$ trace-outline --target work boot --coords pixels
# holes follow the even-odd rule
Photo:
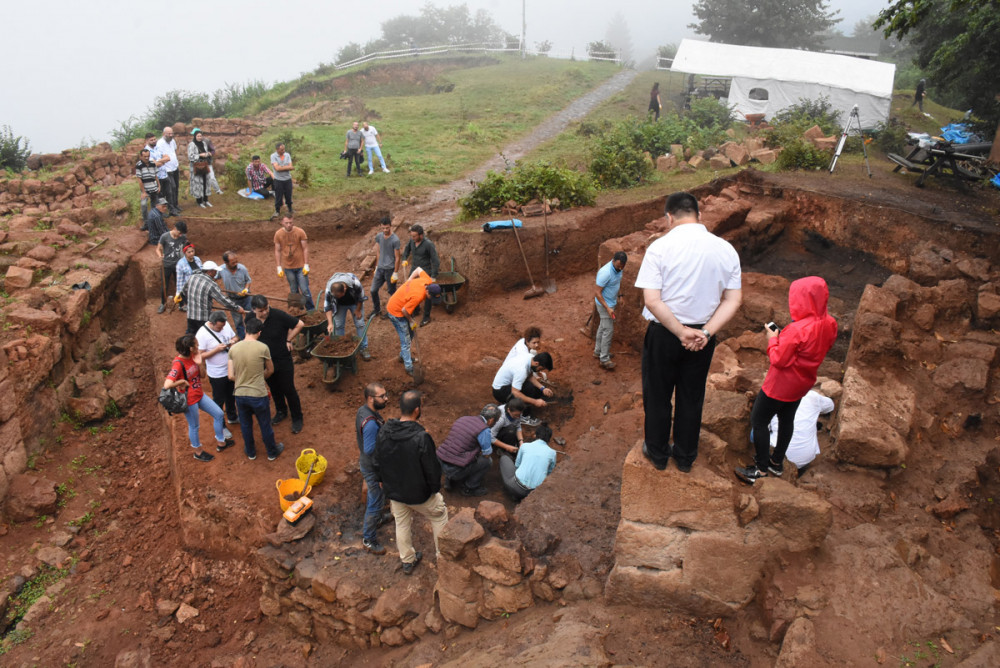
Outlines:
[[[363,348],[361,351],[361,356],[364,361],[369,361],[373,358],[372,357],[368,349],[369,348]]]
[[[162,314],[164,313],[166,309],[166,304],[162,302],[157,311],[158,314]]]
[[[279,411],[272,417],[272,425],[277,424],[288,418],[287,412]]]
[[[301,418],[297,419],[293,418],[292,423],[291,431],[293,434],[297,434],[301,432],[303,427],[303,421]]]
[[[482,486],[475,488],[463,488],[462,495],[468,497],[478,497],[485,496],[488,492],[487,488]]]
[[[386,553],[386,548],[379,543],[377,539],[369,541],[368,539],[363,539],[362,544],[365,550],[376,555],[382,555]]]
[[[268,461],[273,461],[277,459],[283,451],[285,446],[280,442],[276,444],[276,448],[277,452],[274,456],[268,455]]]
[[[411,575],[416,566],[419,564],[422,559],[422,552],[416,551],[414,561],[409,563],[404,562],[402,565],[402,570],[405,575]]]

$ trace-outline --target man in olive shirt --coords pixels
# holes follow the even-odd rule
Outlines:
[[[292,420],[292,433],[297,435],[303,428],[303,417],[301,404],[294,382],[294,364],[291,354],[292,342],[305,325],[302,321],[279,309],[270,308],[266,297],[262,295],[255,295],[250,302],[257,319],[262,320],[263,328],[259,338],[269,348],[274,367],[274,373],[266,379],[277,411],[272,419],[272,424],[277,424],[287,418],[290,411]]]
[[[406,245],[401,255],[404,267],[408,265],[412,266],[411,271],[419,267],[425,271],[431,278],[432,282],[436,282],[439,269],[439,258],[434,243],[425,237],[424,229],[419,223],[409,227],[410,240]],[[423,304],[423,317],[419,326],[426,326],[430,321],[430,316],[432,301],[429,297]]]
[[[252,419],[256,416],[265,445],[269,461],[275,460],[284,449],[284,443],[275,443],[270,414],[270,405],[266,380],[275,371],[268,346],[258,340],[264,327],[263,323],[255,318],[249,318],[245,324],[246,338],[233,345],[229,351],[228,376],[235,384],[234,393],[245,450],[248,459],[256,460],[256,453]]]

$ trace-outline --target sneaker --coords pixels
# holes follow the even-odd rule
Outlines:
[[[372,175],[373,174],[373,170],[369,170],[368,173],[368,175]]]
[[[182,312],[186,312],[187,310],[187,309],[186,305],[182,305],[178,307],[178,310]]]
[[[271,221],[275,220],[279,218],[279,213],[275,212],[270,218]]]
[[[383,167],[382,170],[385,173],[390,173],[390,170],[387,168]]]
[[[206,200],[204,203],[206,207],[212,208],[213,206],[210,202]]]
[[[218,189],[217,194],[220,196],[224,195],[224,192]]]
[[[268,461],[273,461],[277,459],[284,450],[284,444],[280,442],[276,444],[277,453],[273,456],[269,454],[268,457]]]
[[[767,477],[767,472],[759,470],[755,465],[744,468],[737,467],[735,470],[735,475],[744,482],[753,485],[755,481],[764,477]]]
[[[667,464],[665,463],[661,465],[655,461],[649,451],[645,442],[643,442],[642,453],[651,464],[658,470],[663,471],[667,469]]]
[[[609,359],[608,361],[601,361],[600,366],[606,370],[613,370],[616,366],[615,362],[614,362]]]
[[[228,440],[232,439],[233,435],[231,431],[226,427],[225,426],[223,430],[224,440]]]
[[[405,373],[406,373],[411,376],[413,375],[413,368],[411,367],[409,368],[405,368]]]
[[[201,208],[207,208],[207,204],[206,203],[202,203],[198,205]]]
[[[402,570],[405,575],[411,575],[415,568],[420,562],[422,559],[422,552],[416,551],[414,561],[409,563],[404,562],[402,565]]]
[[[364,348],[361,352],[361,356],[364,361],[369,361],[373,358],[372,357],[368,349]]]
[[[419,327],[423,327],[427,325],[431,322],[430,318],[426,318],[421,321]]]
[[[535,427],[541,424],[541,420],[538,418],[526,415],[522,415],[521,419],[521,423],[526,426]]]
[[[161,304],[158,309],[156,313],[160,314],[164,313],[166,309],[166,304]]]
[[[292,418],[292,425],[291,430],[292,434],[297,434],[301,432],[303,427],[303,419],[296,419]]]
[[[783,462],[779,463],[774,463],[773,460],[769,460],[768,471],[769,474],[779,477],[781,477],[783,473]]]
[[[594,352],[592,356],[596,359],[600,359],[601,356],[599,352]],[[608,357],[612,358],[616,355],[613,353],[609,353]]]
[[[223,443],[217,443],[217,449],[216,447],[217,452],[222,452],[226,449],[235,445],[235,441],[231,438],[227,438]]]
[[[273,416],[271,421],[273,425],[278,424],[284,420],[288,417],[288,413],[279,411]]]
[[[197,460],[204,462],[209,462],[213,460],[214,456],[206,452],[202,451],[194,454],[193,457]]]
[[[228,424],[238,424],[239,422],[238,417],[232,417],[226,416],[226,420]]]
[[[404,364],[405,364],[405,360],[403,358],[401,354],[399,357],[398,355],[398,362]]]
[[[373,554],[378,555],[382,555],[386,553],[386,548],[382,545],[376,540],[369,541],[368,539],[363,539],[362,544],[365,550]]]
[[[251,461],[253,461],[257,459],[256,454],[252,455],[247,455],[247,459]]]
[[[477,488],[463,488],[462,495],[468,497],[479,497],[484,496],[489,492],[486,488],[481,486]]]

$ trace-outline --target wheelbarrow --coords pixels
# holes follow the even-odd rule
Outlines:
[[[466,280],[460,273],[455,270],[455,262],[454,257],[451,257],[451,271],[445,272],[439,272],[436,283],[441,287],[442,293],[442,299],[446,312],[451,313],[458,302],[458,291],[465,285]]]
[[[308,357],[311,349],[325,336],[327,328],[326,314],[322,311],[314,310],[299,316],[299,320],[305,325],[293,341],[293,349],[303,357]]]
[[[346,336],[322,336],[311,351],[311,355],[322,362],[322,382],[332,387],[340,378],[347,368],[357,375],[358,365],[357,357],[368,330],[375,318],[373,313],[368,319],[363,330],[360,335]]]

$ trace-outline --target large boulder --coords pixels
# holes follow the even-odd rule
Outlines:
[[[18,522],[29,521],[41,515],[51,515],[57,510],[57,503],[56,482],[39,477],[21,474],[13,476],[8,491],[6,502],[6,512],[11,521]]]
[[[842,462],[869,467],[885,467],[898,466],[905,462],[908,452],[906,439],[912,427],[916,405],[916,397],[914,391],[891,375],[855,366],[849,366],[843,381],[843,394],[837,422],[835,457]]]

